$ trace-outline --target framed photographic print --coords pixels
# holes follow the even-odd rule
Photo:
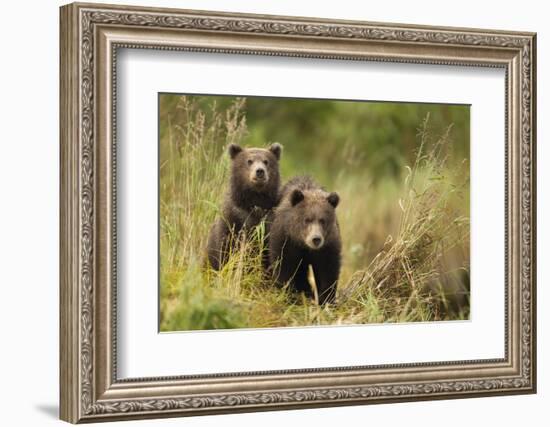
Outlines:
[[[536,39],[533,33],[434,27],[72,3],[61,8],[61,220],[60,347],[61,418],[72,423],[82,422],[528,393],[536,392],[535,251],[535,127]]]

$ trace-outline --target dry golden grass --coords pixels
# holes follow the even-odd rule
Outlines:
[[[446,151],[451,141],[450,131],[431,141],[427,118],[417,135],[421,143],[414,164],[404,168],[403,178],[374,184],[367,173],[348,175],[343,171],[330,188],[339,192],[342,201],[338,213],[343,243],[343,263],[336,305],[319,307],[314,302],[275,286],[263,273],[258,249],[264,232],[262,224],[248,239],[240,238],[240,244],[226,266],[219,272],[204,268],[205,247],[210,226],[218,213],[227,183],[229,164],[224,148],[231,142],[242,142],[247,133],[243,99],[236,99],[230,108],[220,109],[213,103],[207,110],[191,97],[181,97],[175,111],[161,111],[160,172],[161,331],[231,328],[244,328],[463,319],[469,317],[469,266],[468,165],[449,166]],[[352,161],[358,155],[349,147],[341,151]]]

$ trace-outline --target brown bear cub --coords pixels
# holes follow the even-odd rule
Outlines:
[[[282,145],[275,143],[270,145],[268,149],[256,148],[243,148],[235,144],[231,144],[228,150],[231,160],[231,168],[230,187],[225,199],[222,210],[222,217],[217,219],[210,232],[207,251],[209,264],[216,270],[220,270],[226,262],[240,231],[246,232],[259,224],[272,209],[278,204],[280,185],[279,165],[282,149]]]
[[[319,304],[334,303],[341,264],[341,239],[335,209],[340,201],[337,193],[326,191],[308,176],[294,178],[282,188],[280,205],[274,210],[269,236],[269,262],[275,278],[280,285],[289,282],[292,290],[305,293],[310,298],[314,296],[308,277],[308,267],[312,268],[317,291]]]

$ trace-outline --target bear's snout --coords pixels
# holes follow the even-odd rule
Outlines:
[[[256,178],[264,179],[265,177],[265,170],[262,168],[257,168],[255,174],[256,174]]]
[[[305,241],[307,246],[312,249],[316,250],[321,248],[324,243],[324,239],[323,235],[322,230],[319,224],[313,224],[309,226],[309,227]]]
[[[263,162],[255,162],[251,167],[249,171],[250,180],[254,183],[262,185],[266,184],[269,178],[268,172]]]

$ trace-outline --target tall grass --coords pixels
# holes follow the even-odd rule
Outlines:
[[[246,141],[245,99],[236,98],[229,108],[219,108],[214,101],[206,104],[193,97],[182,96],[173,104],[161,104],[160,179],[160,287],[161,331],[231,328],[243,328],[461,319],[469,317],[469,269],[468,172],[467,163],[449,166],[447,150],[451,142],[451,129],[437,138],[431,138],[428,118],[421,124],[418,134],[420,143],[414,164],[403,167],[402,179],[376,183],[365,171],[350,173],[343,169],[329,189],[338,191],[342,200],[338,212],[343,243],[343,263],[336,305],[321,307],[301,296],[277,287],[263,274],[260,251],[264,229],[262,224],[248,237],[241,236],[236,249],[220,272],[205,268],[206,243],[210,227],[219,211],[228,180],[229,161],[225,149],[230,142],[242,143]],[[352,147],[344,147],[340,153],[351,163],[357,156]]]
[[[467,299],[456,316],[467,316],[469,309],[468,267],[469,245],[469,218],[461,213],[464,208],[456,203],[464,203],[464,194],[470,179],[462,175],[463,168],[448,168],[445,151],[450,143],[450,129],[436,141],[430,141],[427,116],[418,134],[421,141],[414,165],[406,167],[407,172],[403,184],[403,195],[398,201],[400,217],[396,235],[388,235],[383,247],[366,268],[361,269],[354,273],[341,293],[344,299],[363,300],[366,288],[370,290],[370,295],[383,302],[385,316],[399,321],[440,319],[448,315],[450,298],[454,301]],[[461,263],[457,266],[455,253],[454,266],[449,257],[457,250],[467,252],[460,254]]]

